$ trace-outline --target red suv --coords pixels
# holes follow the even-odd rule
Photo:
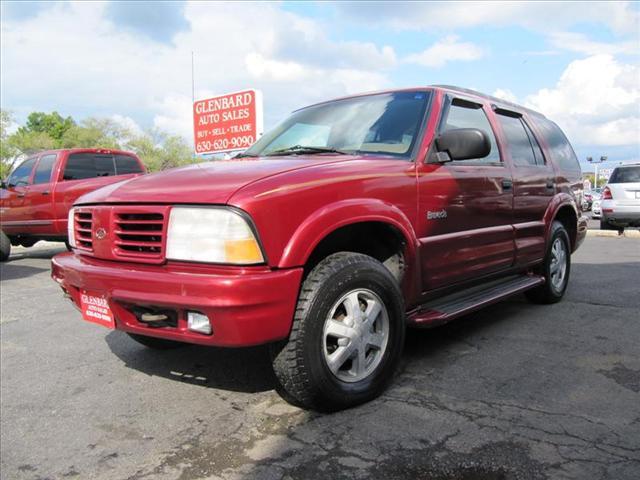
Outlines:
[[[100,149],[64,149],[66,150],[45,151],[31,156],[18,165],[3,184],[0,193],[0,261],[9,259],[11,244],[30,247],[40,240],[66,241],[68,212],[78,197],[92,190],[144,173],[145,169],[142,163],[136,155],[130,152]]]
[[[560,128],[541,114],[502,100],[455,87],[437,86],[354,96],[317,104],[297,111],[235,159],[200,164],[142,177],[97,191],[80,198],[71,213],[70,240],[75,251],[54,257],[52,276],[89,321],[125,331],[137,341],[152,348],[171,348],[187,343],[233,347],[270,343],[279,389],[289,401],[313,409],[332,410],[355,405],[377,396],[393,376],[403,347],[406,326],[434,326],[523,291],[534,302],[549,303],[561,300],[569,280],[570,256],[586,236],[586,220],[581,213],[581,171],[574,152]]]

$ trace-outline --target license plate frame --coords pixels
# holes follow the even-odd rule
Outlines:
[[[115,329],[115,318],[106,298],[103,294],[97,292],[93,292],[85,290],[80,290],[80,307],[83,318],[85,321],[98,324],[109,329]]]

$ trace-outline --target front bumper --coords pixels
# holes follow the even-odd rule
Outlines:
[[[236,347],[261,344],[286,338],[289,334],[303,272],[302,268],[279,270],[272,270],[267,267],[237,268],[182,264],[157,266],[100,260],[72,253],[62,253],[52,258],[52,277],[71,297],[76,306],[80,306],[80,293],[82,289],[104,295],[114,315],[117,329],[138,334],[197,344]],[[173,309],[177,312],[177,327],[152,327],[138,320],[134,312],[137,307]],[[210,318],[213,330],[210,336],[187,330],[186,310],[202,312]]]

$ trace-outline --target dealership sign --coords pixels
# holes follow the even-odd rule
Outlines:
[[[199,154],[225,152],[237,150],[244,150],[253,144],[263,132],[262,96],[260,91],[254,90],[248,90],[196,101],[193,106],[194,124],[195,152]]]

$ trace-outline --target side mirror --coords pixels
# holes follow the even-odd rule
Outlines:
[[[491,144],[488,136],[483,130],[472,128],[463,128],[445,131],[436,138],[436,146],[439,152],[448,154],[450,160],[463,160],[483,158],[490,154],[491,148]]]

